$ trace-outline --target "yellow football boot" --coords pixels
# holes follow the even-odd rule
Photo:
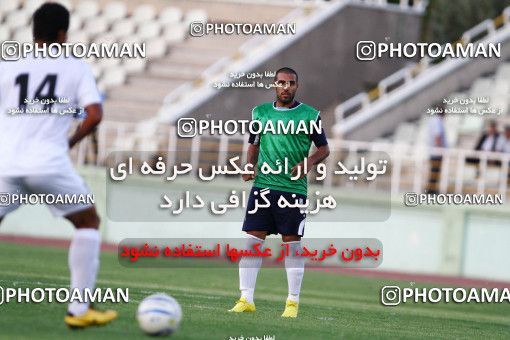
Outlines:
[[[242,297],[236,302],[236,304],[233,308],[228,311],[230,312],[234,312],[238,313],[245,312],[255,312],[256,310],[255,304],[247,302],[246,298]]]
[[[67,325],[72,328],[83,328],[91,326],[105,325],[106,324],[117,318],[118,314],[116,311],[110,310],[102,311],[89,308],[85,314],[78,316],[66,315],[64,320]]]
[[[296,318],[298,313],[298,309],[299,303],[294,301],[288,300],[287,299],[285,309],[282,315],[280,316],[285,317]]]

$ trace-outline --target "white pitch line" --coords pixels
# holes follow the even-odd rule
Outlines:
[[[443,309],[439,310],[409,307],[399,310],[394,310],[397,315],[402,314],[430,317],[434,318],[441,317],[454,320],[491,322],[506,325],[510,323],[510,317],[492,316],[487,316],[486,314],[447,310]],[[219,291],[206,291],[198,289],[193,290],[175,286],[151,284],[139,284],[130,282],[128,286],[142,289],[171,290],[179,292],[179,294],[188,294],[192,297],[194,296],[202,298],[214,294],[226,297],[231,297],[235,295]],[[65,276],[38,274],[13,271],[3,271],[2,274],[7,275],[12,275],[34,277],[69,281],[69,277]],[[352,302],[348,301],[342,303],[342,305],[332,309],[339,309],[360,310],[360,306],[359,302]],[[20,283],[25,282],[29,284],[55,285],[64,287],[64,285],[52,282],[31,281],[8,280],[2,279],[1,282],[16,282]],[[110,285],[120,286],[121,287],[126,285],[124,281],[106,280],[97,280],[98,284],[107,286]],[[276,295],[270,299],[267,294],[262,295],[258,298],[269,300],[281,300]],[[369,309],[373,310],[372,306],[368,306],[361,309]]]

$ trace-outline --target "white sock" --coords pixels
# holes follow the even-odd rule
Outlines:
[[[71,280],[70,289],[79,289],[83,292],[85,288],[94,289],[99,262],[100,242],[100,235],[98,229],[86,228],[81,228],[76,230],[70,245],[68,259],[68,263],[70,271]],[[88,309],[89,303],[73,301],[68,305],[68,312],[76,316],[84,314]]]
[[[239,272],[240,284],[241,298],[245,298],[249,303],[253,303],[254,292],[257,278],[258,272],[262,264],[262,257],[242,257],[239,263]],[[258,238],[252,235],[247,234],[248,238],[247,239],[246,249],[253,249],[253,246],[258,243],[264,243],[264,240]]]
[[[305,257],[300,256],[296,256],[295,253],[297,251],[302,252],[301,241],[293,241],[285,243],[289,245],[289,255],[285,259],[285,266],[287,275],[288,287],[288,299],[295,302],[299,302],[299,297],[302,281],[304,274]]]

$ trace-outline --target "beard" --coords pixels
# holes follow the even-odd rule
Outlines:
[[[280,102],[284,104],[288,104],[292,102],[294,99],[295,95],[289,94],[287,95],[289,96],[285,97],[282,95],[278,95],[277,97]]]

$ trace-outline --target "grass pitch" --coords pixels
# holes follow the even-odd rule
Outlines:
[[[285,270],[279,269],[262,269],[259,275],[255,298],[257,309],[255,313],[237,314],[227,313],[238,297],[238,273],[236,269],[166,269],[128,268],[120,266],[115,253],[102,253],[101,258],[101,268],[97,285],[104,288],[129,287],[130,303],[100,306],[117,309],[120,317],[110,325],[82,330],[71,330],[66,327],[63,320],[67,305],[56,303],[30,304],[7,303],[0,306],[0,339],[7,339],[132,339],[149,338],[140,331],[134,317],[138,303],[146,296],[155,292],[164,292],[176,297],[183,309],[183,321],[178,332],[171,336],[172,339],[222,339],[273,336],[277,339],[336,339],[465,338],[510,339],[510,304],[475,304],[471,303],[407,304],[395,307],[383,307],[380,302],[380,289],[386,285],[412,286],[410,282],[390,281],[383,279],[352,277],[331,273],[306,271],[302,289],[299,318],[292,320],[281,318],[287,293]],[[67,249],[0,242],[0,287],[68,287]],[[415,287],[433,286],[416,283]]]

